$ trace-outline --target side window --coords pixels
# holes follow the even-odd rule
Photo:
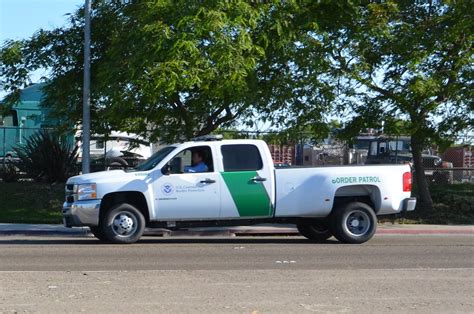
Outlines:
[[[180,152],[174,157],[171,160],[169,164],[171,167],[171,174],[184,173],[192,173],[213,172],[213,163],[212,154],[211,150],[209,146],[199,146],[186,149]]]
[[[258,149],[255,145],[243,144],[236,145],[222,145],[221,150],[223,156],[224,172],[246,171],[259,170],[263,168],[263,163]]]
[[[371,142],[370,147],[370,155],[375,156],[377,155],[377,142],[373,141],[375,142]]]

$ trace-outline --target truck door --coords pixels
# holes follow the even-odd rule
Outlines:
[[[220,174],[221,178],[221,207],[220,218],[265,218],[273,216],[273,208],[271,199],[274,173],[271,167],[263,162],[259,149],[256,145],[250,144],[223,144],[221,148],[223,166],[223,170]]]
[[[171,168],[169,175],[160,175],[154,183],[156,216],[157,220],[183,220],[206,219],[218,219],[220,206],[220,186],[219,173],[214,171],[214,160],[212,152],[212,147],[207,145],[199,146],[185,149],[174,156],[169,163]],[[193,164],[193,155],[198,153],[202,155],[202,161],[206,166]]]

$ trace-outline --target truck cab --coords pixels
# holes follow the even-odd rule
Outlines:
[[[153,189],[155,196],[152,216],[157,220],[226,219],[249,217],[256,218],[267,218],[273,215],[272,205],[274,201],[274,169],[266,145],[261,141],[253,141],[237,140],[224,142],[214,141],[190,142],[170,147],[176,147],[160,163],[152,175],[154,179]],[[193,165],[193,154],[202,154],[202,161],[207,167],[207,171],[197,172],[189,170]],[[138,167],[137,170],[153,171],[150,163]],[[166,146],[165,151],[171,149]]]

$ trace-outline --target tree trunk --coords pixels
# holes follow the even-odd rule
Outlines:
[[[416,138],[417,136],[413,135],[411,138],[411,145],[413,157],[415,172],[415,178],[419,192],[420,202],[425,208],[432,209],[433,203],[426,178],[425,173],[422,156],[423,144],[418,142]]]

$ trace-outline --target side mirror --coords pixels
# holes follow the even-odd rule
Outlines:
[[[166,164],[161,170],[162,174],[165,175],[169,175],[171,172],[171,166],[168,164]]]

